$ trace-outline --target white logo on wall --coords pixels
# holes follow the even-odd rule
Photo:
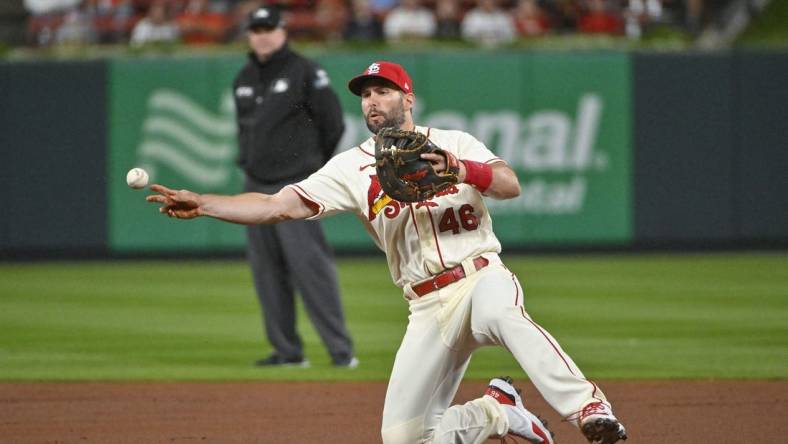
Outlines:
[[[522,212],[534,214],[572,214],[581,211],[587,195],[587,175],[592,172],[599,173],[609,170],[609,154],[601,147],[595,146],[604,105],[601,95],[593,93],[587,93],[579,97],[575,116],[560,110],[542,109],[525,116],[514,110],[508,109],[481,111],[469,116],[455,110],[443,109],[422,116],[423,103],[418,102],[414,113],[416,122],[420,125],[444,129],[455,129],[469,132],[517,170],[525,172],[526,176],[522,182],[522,193],[518,198],[509,200],[487,199],[487,204],[497,212]],[[346,130],[338,149],[349,149],[366,140],[370,134],[362,117],[352,114],[345,114]],[[568,178],[548,180],[542,173],[567,173]]]
[[[147,115],[143,123],[141,141],[137,148],[137,163],[144,168],[155,178],[157,168],[165,167],[182,177],[185,185],[192,186],[197,185],[203,188],[219,188],[228,185],[234,174],[241,174],[235,164],[237,155],[236,130],[232,92],[228,90],[221,98],[218,113],[205,108],[180,92],[168,89],[156,89],[148,96]]]

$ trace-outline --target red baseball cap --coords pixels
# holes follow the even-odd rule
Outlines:
[[[381,61],[377,61],[368,66],[362,74],[355,77],[349,81],[348,86],[351,92],[360,97],[363,82],[371,78],[381,78],[389,81],[393,83],[402,91],[406,93],[413,93],[413,87],[412,82],[408,74],[402,66],[393,62]]]

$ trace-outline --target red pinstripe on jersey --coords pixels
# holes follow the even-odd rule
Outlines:
[[[411,219],[415,228],[417,236],[420,238],[420,234],[418,226],[415,217],[415,211],[411,202],[408,204],[410,212],[411,218]]]
[[[433,235],[435,240],[438,255],[442,268],[446,269],[447,267],[444,262],[440,247],[439,241],[433,217],[431,212],[427,206],[426,210],[430,220]]]

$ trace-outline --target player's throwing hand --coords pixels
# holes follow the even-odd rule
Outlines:
[[[186,190],[175,191],[159,184],[155,184],[151,186],[151,190],[160,194],[149,195],[145,198],[149,202],[156,202],[164,205],[158,209],[161,213],[165,213],[169,216],[181,219],[189,219],[197,217],[201,215],[200,209],[202,200],[199,194]]]

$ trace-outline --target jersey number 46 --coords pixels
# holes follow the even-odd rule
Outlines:
[[[478,218],[474,213],[474,208],[469,204],[464,204],[457,210],[451,207],[445,210],[439,221],[439,232],[445,232],[450,231],[454,234],[459,234],[461,228],[467,231],[472,231],[478,229]]]

